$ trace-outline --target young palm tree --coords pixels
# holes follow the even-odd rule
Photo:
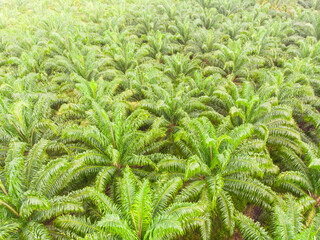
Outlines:
[[[229,112],[230,119],[233,125],[236,126],[246,123],[254,124],[256,129],[260,135],[264,135],[269,151],[275,151],[280,145],[291,149],[301,154],[301,137],[295,122],[292,117],[292,112],[291,108],[285,105],[279,105],[278,100],[275,96],[277,90],[272,86],[265,84],[258,89],[256,94],[251,84],[245,81],[243,85],[242,92],[241,94],[234,83],[228,82],[222,88],[218,87],[214,94],[219,100],[217,101],[218,105],[217,112]]]
[[[76,82],[74,92],[77,98],[69,98],[69,101],[65,100],[66,104],[62,104],[59,109],[57,113],[58,116],[57,121],[61,123],[70,122],[76,123],[84,121],[86,117],[85,112],[91,109],[93,102],[101,106],[104,110],[108,111],[112,110],[113,103],[124,102],[134,95],[134,90],[127,89],[129,90],[120,91],[123,89],[122,84],[124,81],[119,78],[115,79],[111,81],[106,81],[101,77],[97,80],[88,81],[80,77],[76,77],[75,80]]]
[[[161,71],[157,68],[151,63],[150,64],[146,64],[142,66],[141,65],[137,67],[134,69],[128,70],[124,78],[122,78],[122,81],[124,88],[132,91],[135,92],[134,96],[131,98],[137,101],[135,102],[137,103],[145,98],[144,93],[145,89],[148,88],[149,84],[157,84],[155,83],[163,84],[167,84],[168,80],[163,72]]]
[[[228,16],[237,12],[241,11],[242,7],[245,8],[249,7],[251,3],[249,2],[244,1],[244,2],[237,0],[231,0],[233,1],[227,0],[217,0],[214,5],[215,5],[215,7],[218,11],[220,13],[224,15],[224,16]]]
[[[192,39],[190,43],[190,46],[188,46],[187,51],[193,52],[192,53],[195,58],[197,58],[201,59],[204,63],[209,64],[207,60],[209,57],[211,53],[212,55],[214,51],[218,49],[216,43],[223,37],[220,32],[211,30],[204,30],[202,29],[198,31],[199,37],[199,39]]]
[[[44,66],[47,72],[54,71],[59,71],[63,73],[72,73],[78,76],[90,81],[98,76],[98,70],[104,63],[103,59],[98,59],[98,52],[96,48],[86,48],[80,45],[78,48],[77,43],[69,42],[68,52],[66,52],[62,55],[56,55],[52,58],[47,61]]]
[[[204,70],[208,72],[219,73],[223,76],[233,81],[238,80],[236,79],[243,80],[247,76],[248,66],[250,62],[250,58],[248,56],[248,52],[250,49],[246,48],[249,46],[243,47],[241,41],[229,41],[227,46],[220,44],[216,44],[216,50],[212,56],[207,55],[208,59],[204,61],[207,61],[214,66],[209,66]]]
[[[231,19],[227,18],[224,21],[221,25],[220,31],[227,36],[223,37],[235,41],[241,39],[245,39],[252,34],[248,32],[252,24],[248,22],[249,23],[244,22],[240,23],[240,18],[239,16],[235,16],[235,17]]]
[[[10,64],[18,67],[19,75],[21,77],[28,75],[30,73],[35,73],[39,75],[40,76],[45,74],[43,67],[43,65],[45,61],[47,53],[47,49],[41,46],[36,45],[34,46],[33,46],[31,50],[27,52],[23,52],[19,58],[17,57],[11,57],[6,61]]]
[[[206,203],[210,205],[212,211],[217,211],[222,222],[229,235],[232,236],[235,227],[234,218],[235,210],[239,202],[230,196],[237,196],[237,199],[242,199],[266,208],[270,209],[275,198],[275,194],[271,189],[260,182],[257,178],[261,177],[266,173],[272,174],[277,173],[278,169],[272,162],[261,139],[249,139],[253,136],[254,128],[250,125],[243,125],[231,131],[227,134],[222,135],[220,131],[215,129],[208,119],[204,118],[200,118],[192,120],[184,120],[182,124],[182,128],[176,135],[176,141],[182,152],[188,159],[184,167],[186,186],[177,197],[177,200],[182,201],[198,200]],[[159,165],[165,165],[167,160],[165,158]],[[182,165],[177,162],[177,166]]]
[[[179,83],[180,79],[184,79],[182,78],[186,76],[190,76],[192,77],[194,72],[199,69],[199,65],[200,61],[198,59],[194,59],[190,60],[190,58],[191,54],[183,55],[179,53],[171,56],[165,56],[164,59],[165,65],[164,69],[164,73],[171,79],[175,82]]]
[[[204,74],[199,71],[197,71],[192,78],[188,78],[186,79],[187,83],[190,87],[196,93],[195,96],[202,97],[204,96],[210,99],[207,103],[207,105],[211,106],[211,101],[215,101],[215,97],[213,94],[217,87],[218,86],[224,81],[220,76],[214,75],[208,76],[204,76]]]
[[[167,16],[170,21],[174,21],[177,14],[177,9],[176,4],[171,2],[165,1],[161,1],[161,4],[157,7],[162,10],[163,10],[163,11]]]
[[[151,32],[153,32],[157,31],[161,29],[161,22],[159,18],[158,17],[154,17],[156,16],[155,12],[143,12],[139,14],[141,16],[135,17],[135,18],[138,23],[136,26],[136,31],[140,36],[147,35]]]
[[[59,234],[58,230],[54,229],[49,223],[58,216],[69,213],[73,214],[83,212],[84,210],[80,202],[68,196],[57,196],[56,194],[63,185],[63,182],[57,180],[61,175],[61,168],[55,164],[44,165],[48,158],[46,151],[48,144],[47,140],[41,140],[32,147],[31,151],[26,150],[27,143],[17,142],[12,144],[7,154],[4,168],[0,167],[0,215],[1,219],[0,224],[0,238],[3,239],[52,239],[52,235]],[[55,169],[51,167],[55,165]]]
[[[305,239],[311,240],[319,237],[319,221],[320,217],[318,213],[315,217],[315,221],[309,225],[304,223],[303,210],[303,206],[295,199],[290,195],[286,195],[284,200],[279,198],[279,203],[273,207],[273,213],[268,224],[269,229],[269,233],[258,222],[254,222],[247,217],[240,215],[236,216],[237,227],[239,228],[241,235],[244,239],[250,239],[264,240],[275,239],[279,240],[288,239],[300,240]]]
[[[127,71],[136,67],[141,63],[143,57],[147,55],[148,53],[146,48],[142,46],[140,46],[134,42],[131,41],[124,44],[123,43],[120,47],[118,44],[113,44],[107,47],[105,51],[105,52],[107,56],[106,60],[106,64],[111,67],[111,71],[115,69],[115,74],[122,73],[120,74],[125,74]]]
[[[309,128],[310,130],[306,131],[306,134],[312,138],[317,139],[315,131],[318,127],[317,120],[320,116],[317,110],[319,104],[316,95],[317,88],[317,84],[310,73],[303,73],[297,70],[300,68],[305,69],[305,65],[304,64],[301,66],[292,65],[288,66],[287,64],[286,77],[283,72],[277,71],[272,74],[267,74],[264,72],[261,73],[265,76],[261,79],[267,78],[270,85],[272,85],[275,89],[275,93],[278,100],[279,104],[284,105],[291,107],[292,111],[292,115],[294,119],[298,125],[302,130]]]
[[[281,55],[278,53],[282,52],[281,45],[281,40],[275,37],[271,36],[271,29],[260,29],[257,31],[252,33],[251,31],[246,37],[252,38],[247,40],[252,43],[253,52],[251,53],[254,55],[253,60],[258,67],[264,66],[265,67],[270,67],[274,66],[274,63],[276,59],[277,55]]]
[[[183,22],[176,18],[175,23],[175,24],[170,26],[169,28],[171,33],[175,34],[174,37],[174,38],[177,42],[185,47],[188,45],[192,37],[192,31],[194,28],[194,26],[190,25],[190,22],[188,18],[185,18]]]
[[[115,79],[109,82],[104,80],[101,78],[95,81],[87,81],[79,77],[78,82],[75,87],[79,92],[80,98],[79,102],[85,105],[91,106],[87,108],[87,110],[91,108],[93,101],[100,105],[103,109],[107,110],[111,109],[110,105],[111,106],[115,103],[124,102],[134,94],[134,91],[129,89],[124,91],[119,90],[123,81],[120,79]]]
[[[197,0],[198,3],[204,10],[207,9],[213,8],[215,4],[215,2],[211,0]]]
[[[209,107],[205,105],[207,99],[204,95],[201,99],[201,97],[195,97],[198,92],[196,88],[194,91],[189,91],[189,87],[182,85],[175,89],[173,84],[167,84],[167,88],[163,88],[155,84],[151,84],[145,92],[146,99],[142,100],[139,104],[140,107],[147,110],[161,120],[161,125],[167,129],[167,138],[169,146],[170,152],[174,152],[175,147],[174,140],[174,135],[178,130],[180,121],[185,118],[192,118],[200,116],[208,116],[213,122],[218,123],[222,120],[222,116]]]
[[[68,231],[76,229],[80,236],[86,235],[84,239],[110,239],[117,238],[130,240],[133,239],[155,239],[174,239],[175,237],[184,235],[189,229],[199,228],[204,239],[209,239],[207,226],[211,221],[205,216],[203,206],[195,203],[183,203],[174,201],[175,197],[182,186],[182,180],[178,178],[167,181],[167,179],[160,180],[153,188],[148,180],[139,181],[129,168],[130,167],[126,167],[123,177],[116,180],[116,196],[115,200],[91,188],[87,188],[82,194],[81,199],[89,198],[93,203],[98,218],[96,222],[90,223],[83,219],[72,216],[63,216],[59,217],[54,221],[54,225],[60,228]],[[91,226],[85,226],[86,223]]]
[[[201,23],[202,27],[206,28],[208,30],[215,28],[215,27],[219,22],[220,24],[221,17],[222,16],[218,14],[216,9],[214,8],[210,9],[204,8],[202,13],[200,16]]]
[[[100,107],[97,103],[93,103],[93,109],[87,112],[88,123],[85,123],[81,126],[77,125],[69,126],[63,131],[62,138],[71,144],[69,148],[74,150],[74,165],[69,170],[68,177],[69,181],[81,182],[87,177],[92,176],[96,186],[99,191],[106,191],[107,183],[112,180],[115,175],[122,174],[122,170],[128,165],[135,169],[135,173],[145,174],[142,167],[148,167],[155,170],[155,165],[152,161],[146,154],[151,153],[155,150],[160,148],[163,144],[160,140],[164,135],[163,129],[157,126],[157,121],[155,121],[155,125],[148,128],[147,122],[151,115],[145,110],[141,109],[134,111],[131,115],[127,116],[127,111],[126,106],[122,103],[117,104],[111,117],[109,117],[105,110]],[[139,130],[146,127],[146,131]]]
[[[309,13],[305,15],[305,19],[301,20],[303,21],[298,21],[294,23],[294,26],[299,35],[304,37],[308,36],[312,36],[313,37],[318,41],[320,40],[320,27],[319,14],[318,12],[310,14],[311,13]]]
[[[302,41],[301,39],[298,43],[298,47],[297,45],[290,45],[288,51],[288,53],[290,53],[294,56],[301,58],[309,58],[313,60],[311,61],[318,62],[320,61],[319,56],[320,48],[320,44],[315,41],[315,40],[311,38],[307,38]]]
[[[315,144],[309,142],[308,144],[304,142],[304,154],[300,156],[294,152],[287,149],[286,148],[282,149],[277,153],[279,157],[280,161],[278,164],[283,170],[274,180],[274,188],[280,191],[285,192],[283,191],[289,192],[299,197],[299,201],[302,206],[301,212],[306,218],[307,226],[309,226],[318,212],[318,207],[320,203],[320,198],[318,182],[319,176],[319,151]]]
[[[273,219],[274,232],[273,233],[273,239],[292,239],[296,240],[309,239],[314,239],[319,237],[318,224],[316,223],[312,226],[305,226],[303,222],[303,218],[302,211],[303,207],[295,201],[293,197],[289,195],[286,196],[286,201],[280,201],[280,204],[276,205],[274,210]],[[316,217],[319,218],[319,215]]]
[[[11,103],[7,101],[0,101],[0,110],[1,108],[0,119],[1,124],[0,131],[0,140],[2,149],[7,149],[10,142],[18,141],[27,143],[29,149],[31,147],[43,138],[46,139],[54,139],[59,129],[51,118],[53,115],[53,109],[50,107],[54,100],[54,96],[47,94],[44,95],[36,96],[35,98],[31,98]]]
[[[158,61],[156,62],[162,63],[164,59],[162,58],[166,55],[173,52],[173,50],[170,43],[171,39],[171,35],[161,33],[160,31],[156,31],[147,36],[146,39],[148,41],[148,45],[146,46],[148,53],[149,56],[154,59]]]
[[[46,93],[48,89],[48,86],[40,82],[41,78],[38,74],[33,73],[29,73],[28,75],[21,78],[18,78],[10,74],[6,73],[2,75],[1,74],[0,81],[1,86],[0,91],[2,101],[15,102],[15,99],[27,99],[34,98],[40,93]]]

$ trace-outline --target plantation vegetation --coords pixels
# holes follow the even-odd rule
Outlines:
[[[265,240],[320,240],[320,0],[314,0],[36,0],[0,0],[0,240],[47,240],[51,239],[100,240],[222,240],[226,239]]]

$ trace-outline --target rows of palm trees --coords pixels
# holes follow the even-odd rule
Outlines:
[[[95,0],[85,1],[33,1],[15,0],[0,5],[0,36],[0,239],[121,239],[125,240],[192,239],[297,239],[316,239],[320,237],[320,154],[319,149],[320,111],[320,2],[316,0],[289,1],[285,4],[279,1],[233,0],[138,0],[110,1]]]

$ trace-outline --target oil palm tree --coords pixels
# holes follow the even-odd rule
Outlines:
[[[287,68],[285,73],[280,71],[276,71],[272,74],[260,71],[264,77],[260,80],[268,78],[268,83],[275,88],[275,96],[277,97],[279,104],[289,106],[292,110],[292,115],[294,119],[298,125],[302,130],[309,128],[309,131],[305,131],[308,136],[312,138],[317,139],[315,131],[318,127],[317,123],[317,119],[319,119],[318,106],[318,101],[316,96],[317,92],[317,80],[313,79],[312,74],[307,72],[303,74],[302,69],[306,69],[306,67],[303,63],[301,64],[289,64],[291,65],[286,64]],[[298,70],[300,67],[300,71]]]
[[[206,116],[210,118],[213,122],[218,123],[222,120],[223,117],[205,104],[207,100],[206,96],[200,97],[196,97],[199,93],[196,88],[194,91],[189,91],[188,86],[180,85],[182,86],[175,88],[170,82],[165,89],[155,84],[150,85],[144,92],[147,99],[140,101],[139,106],[142,108],[147,110],[154,115],[162,120],[161,125],[167,129],[167,135],[166,139],[170,142],[167,143],[170,144],[170,151],[175,151],[174,140],[174,135],[179,128],[179,124],[182,119],[187,118],[194,118],[200,116]]]
[[[301,16],[305,18],[300,20],[303,20],[301,21],[296,21],[294,24],[294,26],[299,35],[304,37],[309,36],[310,36],[314,37],[317,41],[320,40],[320,24],[319,17],[318,13],[309,14],[311,13],[303,15]]]
[[[234,81],[238,79],[241,80],[247,76],[250,59],[248,55],[250,48],[244,47],[240,40],[234,41],[230,40],[227,45],[220,44],[216,44],[216,49],[217,49],[211,57],[207,56],[209,58],[205,61],[209,62],[211,66],[209,66],[204,70],[210,73],[212,72],[215,73],[219,73],[223,76],[228,78]]]
[[[120,91],[123,80],[119,79],[115,79],[111,81],[106,81],[101,78],[95,81],[91,80],[90,82],[83,79],[79,78],[77,83],[74,87],[79,91],[80,99],[80,103],[92,105],[92,102],[97,102],[104,110],[109,110],[113,103],[124,102],[134,94],[134,91],[129,89],[124,91]],[[91,108],[89,107],[87,110]]]
[[[76,229],[80,235],[86,239],[111,239],[115,238],[126,239],[170,239],[183,235],[189,230],[193,228],[199,228],[202,234],[203,239],[207,239],[208,232],[207,226],[211,222],[204,213],[204,206],[194,203],[186,203],[176,202],[174,199],[182,185],[182,180],[178,178],[167,181],[160,181],[153,187],[148,180],[140,181],[127,166],[122,177],[116,180],[116,196],[115,200],[91,188],[86,189],[77,195],[82,199],[90,199],[95,207],[98,218],[96,222],[90,223],[83,219],[73,216],[63,216],[59,217],[54,221],[54,225],[66,230],[71,230]],[[90,226],[86,226],[86,222],[90,224]]]
[[[193,56],[202,60],[204,63],[208,64],[210,63],[206,60],[209,58],[210,54],[213,54],[216,49],[217,51],[217,47],[216,43],[223,37],[220,32],[217,31],[219,30],[212,31],[214,30],[204,30],[202,29],[198,31],[199,37],[200,38],[190,40],[190,44],[187,49],[188,52],[192,52]]]
[[[222,88],[218,87],[214,94],[218,99],[219,108],[216,109],[219,112],[227,114],[228,110],[230,118],[233,125],[238,126],[245,123],[255,124],[256,130],[260,129],[261,134],[265,136],[269,150],[272,151],[276,149],[280,142],[282,146],[285,146],[301,154],[301,137],[296,124],[292,116],[292,109],[285,105],[280,105],[276,96],[276,89],[268,84],[261,86],[255,94],[255,92],[252,86],[249,82],[244,82],[241,94],[234,83],[228,82]]]
[[[142,46],[140,46],[136,43],[131,41],[123,44],[120,46],[118,44],[114,44],[107,46],[105,52],[107,56],[106,59],[106,64],[111,67],[111,72],[114,71],[117,73],[125,74],[129,69],[132,69],[138,66],[141,62],[143,57],[148,54],[146,47]]]
[[[2,100],[0,104],[1,111],[0,118],[1,125],[0,129],[1,143],[2,148],[7,149],[10,142],[19,141],[27,143],[29,149],[31,147],[43,138],[54,140],[59,130],[55,122],[51,118],[54,112],[50,105],[54,103],[54,96],[48,94],[44,94],[35,97],[35,99],[22,99],[19,101],[12,103]]]
[[[148,35],[149,33],[153,31],[153,32],[157,31],[161,29],[161,22],[159,18],[154,16],[156,16],[157,15],[153,12],[143,12],[139,14],[141,16],[135,17],[135,18],[138,23],[136,26],[136,31],[140,36],[144,35]]]
[[[146,47],[148,52],[148,56],[156,60],[160,63],[162,63],[164,59],[162,58],[166,55],[172,52],[173,50],[170,44],[171,38],[172,38],[170,35],[161,33],[160,31],[156,31],[149,34],[146,38],[148,42],[148,44]]]
[[[205,8],[200,16],[201,24],[201,26],[207,29],[207,30],[215,28],[215,27],[221,20],[221,14],[220,16],[215,8],[213,8],[209,9]]]
[[[192,31],[194,28],[195,27],[191,25],[189,19],[187,18],[184,19],[184,21],[179,20],[181,19],[176,18],[175,20],[175,24],[170,26],[169,27],[170,31],[174,34],[174,39],[180,44],[184,46],[184,47],[188,45],[189,42],[192,38]]]
[[[179,53],[171,56],[165,56],[164,59],[165,64],[164,69],[164,73],[175,82],[179,82],[180,79],[186,76],[190,76],[192,77],[194,72],[199,69],[199,65],[200,61],[198,59],[194,59],[190,60],[191,53],[190,55],[190,53],[186,55],[184,55]]]
[[[135,169],[135,172],[140,172],[140,174],[147,174],[140,168],[145,167],[155,169],[155,165],[150,158],[146,154],[150,154],[155,150],[160,148],[163,144],[160,140],[164,135],[163,129],[157,127],[157,120],[154,126],[149,127],[147,122],[151,115],[146,110],[140,109],[135,111],[128,116],[126,107],[123,103],[119,103],[114,109],[112,116],[108,116],[107,112],[96,103],[93,103],[93,109],[87,112],[88,123],[83,123],[83,126],[75,125],[69,126],[63,131],[62,138],[71,144],[69,149],[73,149],[75,153],[74,158],[74,166],[69,169],[68,177],[71,182],[74,181],[78,182],[83,180],[85,176],[93,176],[96,186],[99,191],[105,191],[108,183],[115,176],[122,174],[122,170],[128,165]],[[140,130],[145,127],[147,131]]]
[[[46,93],[48,88],[43,84],[40,81],[41,77],[38,74],[34,73],[30,73],[26,76],[19,78],[7,73],[6,73],[2,75],[1,74],[0,80],[1,86],[0,91],[1,97],[3,101],[15,102],[16,97],[17,98],[22,99],[26,99],[33,98],[39,94],[37,93]]]
[[[0,210],[1,208],[0,235],[1,239],[53,239],[53,235],[60,234],[49,223],[58,216],[70,213],[79,213],[84,211],[80,201],[67,196],[57,196],[52,190],[59,190],[64,185],[57,185],[57,178],[60,174],[61,169],[57,168],[52,169],[50,165],[44,166],[48,159],[46,149],[49,141],[41,140],[33,146],[32,150],[26,151],[27,144],[22,142],[16,142],[10,145],[5,162],[4,168],[0,167]]]
[[[279,203],[274,206],[272,216],[268,218],[271,220],[268,224],[269,230],[268,232],[259,222],[254,222],[247,217],[239,214],[236,219],[238,228],[239,228],[241,234],[244,239],[261,239],[259,240],[275,239],[279,240],[286,239],[290,239],[299,240],[306,239],[310,240],[315,239],[319,236],[319,213],[315,217],[315,221],[309,225],[304,222],[303,207],[295,198],[290,195],[285,195],[284,199],[279,199]]]
[[[60,107],[57,113],[58,116],[57,121],[61,123],[74,122],[74,123],[83,121],[86,117],[85,112],[91,109],[93,103],[99,104],[104,110],[108,111],[112,110],[113,103],[124,102],[134,95],[134,90],[127,90],[121,91],[122,87],[123,80],[119,78],[115,79],[111,81],[106,81],[101,76],[98,80],[94,80],[88,81],[80,77],[75,77],[74,79],[76,82],[74,92],[76,96],[75,99],[71,98],[66,98],[63,103]]]
[[[235,225],[234,218],[235,210],[239,204],[232,196],[237,196],[237,199],[246,199],[246,201],[270,209],[275,199],[275,194],[270,187],[264,185],[258,180],[259,176],[262,177],[265,173],[274,174],[278,173],[278,169],[273,163],[267,152],[262,140],[256,139],[252,139],[254,130],[253,125],[243,125],[231,131],[227,134],[223,134],[215,128],[205,117],[192,120],[183,120],[182,128],[176,135],[177,144],[187,158],[187,162],[182,170],[185,174],[184,179],[186,183],[185,187],[177,197],[178,201],[192,201],[197,200],[208,203],[213,211],[217,212],[220,220],[221,220],[230,237],[233,233]],[[160,164],[164,164],[168,160],[164,159]]]
[[[10,57],[7,61],[8,63],[12,65],[17,66],[19,72],[19,76],[23,77],[24,76],[28,75],[30,73],[35,73],[41,76],[45,76],[43,65],[47,56],[47,49],[43,47],[38,45],[34,45],[30,51],[24,52],[23,52],[19,58],[17,57]]]
[[[282,192],[286,191],[298,197],[299,202],[302,206],[301,213],[306,217],[306,223],[307,227],[310,225],[313,219],[318,212],[318,208],[320,201],[318,181],[319,177],[319,151],[315,144],[310,142],[308,143],[304,143],[304,151],[302,156],[300,156],[294,152],[289,150],[285,148],[280,150],[278,153],[280,161],[278,164],[282,169],[282,171],[274,180],[274,188],[279,190]]]
[[[65,73],[72,73],[89,81],[95,78],[99,74],[98,70],[104,63],[103,59],[98,59],[98,52],[96,48],[86,48],[74,42],[69,42],[68,51],[64,51],[62,55],[56,55],[52,58],[48,59],[44,65],[47,72],[58,71]]]

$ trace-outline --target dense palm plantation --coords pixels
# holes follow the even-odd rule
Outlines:
[[[213,240],[233,239],[258,240],[320,240],[320,0],[120,0],[64,0],[50,1],[0,0],[0,239],[34,240],[74,239],[85,240],[156,240],[160,239]]]

